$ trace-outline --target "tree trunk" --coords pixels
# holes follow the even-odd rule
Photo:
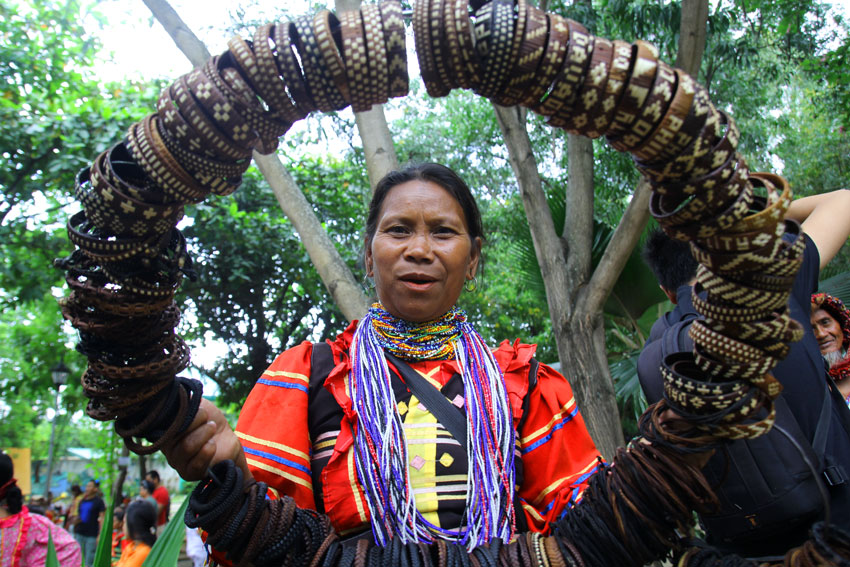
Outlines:
[[[272,189],[285,215],[291,220],[312,261],[335,303],[349,320],[361,317],[367,310],[369,303],[359,284],[339,254],[302,192],[276,155],[264,156],[254,151],[254,160]],[[203,43],[195,36],[166,0],[143,0],[155,17],[163,26],[180,49],[196,67],[204,64],[210,55]]]
[[[123,485],[126,479],[128,466],[124,465],[119,465],[119,475],[113,486],[112,497],[112,504],[113,508],[116,506],[121,505],[120,497],[122,496]],[[128,448],[125,444],[122,449],[121,456],[129,458],[130,453]]]
[[[577,317],[577,306],[574,300],[579,289],[586,284],[590,267],[590,249],[592,242],[592,217],[592,148],[587,148],[579,138],[570,142],[570,153],[581,164],[570,168],[570,183],[565,233],[575,237],[576,244],[569,242],[568,252],[553,222],[543,191],[539,173],[522,116],[516,107],[506,108],[493,104],[509,153],[509,159],[517,180],[544,282],[552,326],[563,374],[569,379],[590,434],[603,456],[610,459],[616,449],[624,443],[614,391],[605,355],[601,305],[591,314],[582,309],[582,315]]]
[[[693,77],[697,79],[705,47],[707,30],[707,22],[709,10],[709,0],[682,0],[679,43],[675,66],[685,71]]]

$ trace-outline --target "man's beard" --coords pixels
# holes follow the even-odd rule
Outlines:
[[[822,355],[825,360],[830,368],[831,368],[836,364],[840,362],[845,358],[846,354],[846,350],[841,349],[841,350],[832,351],[825,353]]]

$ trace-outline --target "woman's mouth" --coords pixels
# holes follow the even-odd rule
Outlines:
[[[435,278],[423,275],[408,275],[400,278],[400,281],[408,288],[419,291],[423,291],[431,287],[435,284],[436,280]]]

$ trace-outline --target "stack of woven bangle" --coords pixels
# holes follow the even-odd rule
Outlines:
[[[768,373],[801,332],[787,312],[788,295],[804,249],[798,225],[782,220],[791,197],[787,182],[775,175],[750,173],[736,149],[739,134],[731,117],[713,107],[706,91],[685,73],[660,61],[653,45],[596,38],[578,23],[540,10],[522,0],[416,0],[412,15],[418,61],[428,94],[441,97],[457,87],[467,88],[502,105],[520,104],[544,116],[552,126],[593,138],[604,136],[616,149],[631,153],[639,170],[652,181],[651,212],[670,235],[688,241],[701,264],[693,302],[706,319],[692,325],[695,351],[664,360],[665,398],[640,419],[641,436],[595,475],[581,501],[557,523],[551,537],[523,533],[511,544],[492,543],[468,553],[455,543],[413,544],[396,540],[384,549],[364,540],[352,546],[339,543],[326,517],[296,507],[290,497],[267,501],[265,485],[245,482],[231,461],[218,464],[194,492],[185,520],[208,531],[210,544],[238,564],[386,565],[640,565],[686,546],[680,538],[689,528],[692,510],[708,511],[715,501],[711,489],[687,455],[712,450],[723,440],[758,436],[770,427],[779,384]],[[193,275],[182,235],[175,227],[187,203],[198,203],[211,193],[224,196],[238,188],[253,151],[270,154],[293,123],[315,110],[330,111],[347,107],[362,111],[408,91],[403,14],[398,0],[393,0],[336,15],[328,11],[258,28],[251,40],[232,38],[227,51],[175,81],[160,94],[156,112],[130,127],[126,138],[100,156],[78,176],[76,194],[85,209],[68,220],[68,233],[77,250],[58,264],[66,271],[71,293],[62,303],[63,313],[80,332],[80,349],[90,360],[82,382],[90,401],[87,411],[95,419],[112,420],[132,451],[148,453],[177,439],[195,417],[201,395],[199,383],[177,376],[188,365],[188,349],[173,330],[179,316],[172,299],[182,274]],[[827,526],[818,529],[808,547],[789,554],[786,565],[805,565],[808,557],[850,557],[847,536]],[[710,553],[690,551],[681,556],[679,565],[713,565]]]

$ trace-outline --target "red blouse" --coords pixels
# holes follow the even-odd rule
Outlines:
[[[352,426],[357,417],[346,391],[350,368],[349,349],[356,322],[330,343],[336,364],[323,384],[341,408],[339,425],[313,439],[308,427],[308,388],[313,344],[307,341],[280,354],[253,388],[240,414],[236,431],[256,480],[268,483],[271,496],[290,495],[300,507],[323,510],[341,536],[366,529],[371,519],[362,488],[358,484],[355,469]],[[596,470],[599,454],[589,435],[567,379],[548,366],[540,364],[535,389],[528,393],[528,372],[536,346],[504,341],[493,353],[503,372],[516,426],[521,421],[524,397],[530,396],[527,405],[528,413],[517,436],[517,495],[530,530],[545,532],[580,496],[590,475]],[[408,442],[411,483],[420,512],[433,522],[445,521],[453,507],[462,509],[465,504],[466,460],[457,461],[459,446],[426,409],[413,398],[397,402]],[[413,361],[409,365],[446,393],[449,381],[460,372],[456,361]],[[311,469],[323,466],[319,477]],[[462,398],[449,398],[462,406]]]

